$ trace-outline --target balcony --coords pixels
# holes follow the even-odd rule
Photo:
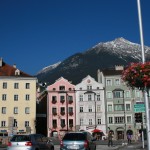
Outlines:
[[[51,113],[55,116],[58,114],[56,113],[58,112],[54,111]]]
[[[61,99],[60,102],[63,103],[66,101],[63,99]]]
[[[63,111],[59,113],[63,116],[64,114],[65,116],[65,112]]]
[[[73,114],[73,112],[69,112],[69,115],[72,116]]]
[[[69,104],[72,104],[73,102],[73,100],[69,100]]]
[[[56,101],[55,99],[51,101],[53,102],[51,103],[56,104],[57,100]]]

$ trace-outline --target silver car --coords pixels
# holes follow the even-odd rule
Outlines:
[[[93,141],[96,141],[96,139],[92,137],[92,135],[88,132],[68,132],[68,134],[67,132],[61,141],[60,146],[60,150],[96,150],[96,143]]]
[[[33,134],[23,135],[17,134],[19,135],[13,135],[13,136],[8,143],[7,150],[54,150],[54,145],[51,140],[48,140],[48,138],[40,134]]]

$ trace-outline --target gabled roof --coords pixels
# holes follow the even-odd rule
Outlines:
[[[15,75],[15,71],[18,70],[18,69],[5,63],[6,62],[2,62],[2,66],[0,66],[0,76],[11,76],[24,77],[32,77],[32,76],[25,73],[19,70],[20,72],[20,74],[19,75]]]

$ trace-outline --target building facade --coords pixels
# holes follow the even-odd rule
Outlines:
[[[4,62],[3,61],[1,57],[0,62],[0,110],[1,108],[0,115],[0,132],[1,136],[5,135],[6,136],[10,136],[17,133],[35,133],[36,108],[36,85],[37,79],[23,72],[16,68],[16,65],[12,66],[9,65]]]
[[[53,84],[48,86],[47,88],[48,96],[48,114],[47,118],[48,124],[48,136],[56,136],[60,138],[64,135],[65,132],[70,131],[75,131],[76,119],[75,121],[76,116],[75,95],[75,85],[72,84],[67,80],[62,77],[61,77]]]
[[[145,112],[140,112],[140,110],[136,112],[134,108],[135,106],[140,107],[141,104],[144,105],[144,100],[142,91],[140,91],[137,89],[133,90],[129,87],[127,87],[125,83],[121,80],[122,71],[124,70],[123,66],[117,66],[113,69],[109,69],[103,70],[102,71],[98,70],[98,82],[103,83],[104,83],[105,87],[106,107],[106,115],[107,119],[106,120],[106,124],[107,132],[112,131],[114,135],[114,138],[118,140],[126,139],[126,137],[128,133],[132,135],[133,139],[138,140],[138,137],[141,132],[141,123],[144,123],[144,129],[145,127],[145,122],[144,118]],[[142,119],[141,121],[137,121],[136,122],[135,117],[138,112],[142,115]]]
[[[77,84],[75,88],[76,92],[76,126],[78,130],[83,130],[91,132],[91,134],[94,129],[98,129],[101,131],[105,134],[106,132],[106,127],[105,114],[105,110],[104,93],[104,89],[103,84],[97,82],[95,79],[88,75],[88,76],[83,79],[79,84]],[[100,138],[102,138],[102,133],[101,136]]]

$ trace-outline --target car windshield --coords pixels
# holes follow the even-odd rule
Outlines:
[[[19,142],[30,141],[30,137],[27,135],[15,135],[15,137],[14,135],[10,141],[13,142]]]
[[[63,140],[76,140],[77,141],[82,140],[86,140],[86,135],[82,133],[68,133],[64,136]]]

